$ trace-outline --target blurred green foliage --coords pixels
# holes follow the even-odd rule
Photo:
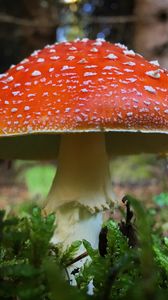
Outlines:
[[[32,196],[39,195],[40,195],[45,198],[47,195],[51,186],[52,181],[55,174],[55,167],[51,165],[50,166],[46,165],[48,166],[35,166],[27,170],[26,169],[25,175],[24,173],[26,183],[29,191]]]
[[[156,204],[157,205],[160,207],[168,206],[168,193],[161,193],[161,194],[154,196],[154,201]]]
[[[40,165],[30,161],[21,161],[17,160],[15,163],[15,169],[16,169],[18,173],[18,174],[17,178],[19,182],[24,182],[26,185],[31,198],[34,198],[45,199],[48,194],[56,171],[56,167],[52,164],[42,164]]]
[[[55,300],[59,299],[64,300],[85,300],[89,299],[102,300],[128,300],[142,300],[146,299],[160,300],[164,300],[168,299],[168,238],[163,238],[161,232],[155,230],[151,225],[151,217],[145,210],[140,203],[131,197],[127,195],[126,200],[129,205],[129,217],[127,210],[126,218],[119,223],[112,220],[106,221],[103,228],[106,235],[104,239],[100,240],[99,247],[100,250],[100,243],[104,243],[104,253],[100,252],[92,248],[90,244],[85,240],[81,241],[75,241],[69,248],[64,251],[62,245],[53,245],[51,240],[55,227],[55,216],[51,214],[47,216],[43,216],[41,210],[37,207],[31,208],[24,217],[6,216],[5,211],[0,211],[0,300],[31,300],[35,299],[42,300]],[[76,256],[82,242],[89,257],[81,269],[76,275],[77,286],[74,287],[70,285],[66,277],[66,268]],[[93,294],[89,296],[88,291],[91,281],[93,284]],[[131,244],[132,234],[136,235],[136,240]],[[136,219],[136,224],[132,221]]]
[[[144,181],[152,178],[154,174],[155,169],[159,163],[160,162],[156,161],[156,157],[155,155],[151,155],[141,154],[142,155],[121,156],[111,160],[110,164],[110,168],[113,180],[113,181],[122,182],[126,182],[128,181],[134,183],[138,181]]]

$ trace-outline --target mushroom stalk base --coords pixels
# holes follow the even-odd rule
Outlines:
[[[56,211],[57,218],[56,241],[63,241],[68,244],[77,239],[81,239],[85,238],[93,244],[96,244],[92,241],[97,237],[98,239],[98,231],[102,222],[102,217],[100,211],[108,208],[108,204],[112,202],[113,196],[111,189],[111,185],[109,173],[108,162],[105,146],[104,133],[79,133],[77,134],[67,134],[62,137],[59,154],[57,172],[52,185],[46,204],[45,210],[48,212]]]

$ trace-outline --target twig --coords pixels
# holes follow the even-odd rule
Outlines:
[[[18,25],[28,27],[53,27],[58,25],[58,21],[52,21],[48,20],[46,21],[42,21],[42,19],[35,19],[29,20],[31,19],[26,19],[20,18],[5,14],[0,14],[0,23],[5,23]]]
[[[66,268],[77,262],[82,259],[88,256],[88,254],[89,253],[85,252],[83,253],[70,261],[66,266]]]
[[[146,22],[151,23],[153,19],[153,16],[149,17],[139,18],[138,16],[134,15],[129,15],[125,16],[99,16],[93,17],[95,16],[89,17],[82,17],[90,23],[96,23],[117,24],[134,23],[138,22],[142,23]],[[59,22],[58,20],[49,20],[45,21],[41,19],[31,19],[33,20],[15,17],[11,15],[3,14],[1,12],[0,17],[0,23],[5,23],[18,25],[28,27],[46,27],[50,28],[51,27],[58,26]],[[71,23],[67,23],[66,25],[72,25]]]
[[[93,17],[93,16],[89,18],[90,22],[95,23],[99,23],[114,24],[121,23],[119,24],[126,23],[133,23],[139,21],[137,17],[138,16],[132,15],[128,15],[126,16],[99,16]]]

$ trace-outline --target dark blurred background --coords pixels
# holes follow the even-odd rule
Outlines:
[[[124,44],[142,54],[149,60],[157,59],[160,63],[162,67],[168,67],[168,0],[53,0],[0,0],[0,74],[8,69],[12,64],[16,64],[21,60],[29,55],[33,50],[41,48],[45,45],[58,41],[71,40],[78,37],[99,38],[104,38],[112,42],[119,42]],[[165,155],[153,156],[155,155],[142,155],[130,157],[117,157],[113,159],[111,163],[112,183],[115,191],[119,199],[127,192],[135,195],[150,203],[151,199],[157,194],[168,189],[167,179],[168,171],[167,159]],[[43,199],[47,193],[51,183],[56,167],[56,163],[25,162],[17,161],[13,162],[5,161],[0,161],[0,207],[8,206],[30,199]]]

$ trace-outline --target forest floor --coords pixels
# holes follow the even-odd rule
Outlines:
[[[149,155],[138,155],[140,156],[122,157],[114,158],[110,165],[110,168],[112,180],[112,188],[117,200],[120,201],[124,195],[129,194],[143,201],[148,205],[151,205],[154,196],[166,191],[168,186],[167,160],[163,159],[159,159],[155,156]],[[27,201],[34,201],[43,200],[46,196],[49,190],[55,171],[55,164],[46,162],[42,163],[36,162],[27,162],[16,161],[12,162],[5,161],[1,161],[0,166],[0,208],[10,207]]]

